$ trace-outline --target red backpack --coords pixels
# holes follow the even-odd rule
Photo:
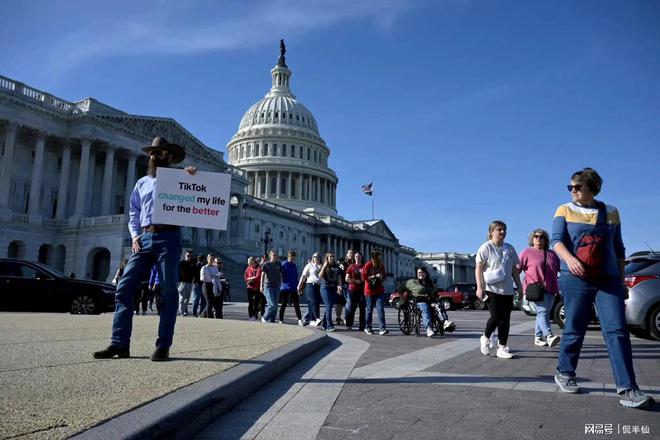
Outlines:
[[[577,245],[575,254],[578,259],[583,264],[585,271],[583,278],[588,279],[598,278],[603,272],[605,260],[605,240],[607,229],[606,207],[604,203],[597,201],[598,215],[595,230],[583,233],[579,238]]]

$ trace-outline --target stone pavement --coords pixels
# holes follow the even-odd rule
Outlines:
[[[121,431],[111,431],[95,428],[86,432],[85,438],[127,438],[127,430],[137,433],[152,429],[162,411],[172,421],[171,414],[182,413],[187,398],[200,404],[209,403],[202,398],[212,390],[230,390],[229,396],[220,394],[230,408],[248,391],[252,391],[260,378],[267,378],[277,361],[295,360],[286,348],[316,350],[323,334],[296,326],[272,325],[245,321],[178,318],[174,345],[171,350],[172,362],[158,363],[149,361],[157,331],[158,317],[154,314],[135,317],[130,359],[94,360],[90,354],[108,345],[113,315],[83,316],[64,314],[0,313],[0,438],[65,438],[125,412],[121,418]],[[150,401],[155,401],[136,410],[132,410]],[[135,414],[140,414],[139,420],[131,419]],[[172,404],[165,406],[168,396]]]
[[[197,439],[407,439],[411,438],[442,439],[502,438],[511,439],[557,439],[590,438],[603,434],[609,438],[660,438],[660,403],[648,412],[621,407],[615,394],[606,348],[598,327],[591,329],[586,337],[578,372],[578,381],[585,389],[582,395],[568,395],[558,392],[552,376],[556,363],[557,350],[533,346],[533,318],[514,311],[510,345],[517,359],[505,360],[483,356],[479,351],[478,340],[487,319],[487,312],[471,311],[452,311],[449,316],[459,325],[456,332],[441,339],[401,335],[395,328],[396,316],[393,309],[387,309],[387,320],[392,333],[384,337],[356,332],[338,331],[330,335],[334,342],[312,355],[216,421],[198,435]],[[658,399],[660,395],[660,342],[633,338],[634,361],[639,384]]]

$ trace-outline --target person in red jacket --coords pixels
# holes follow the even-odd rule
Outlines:
[[[249,257],[248,262],[248,266],[245,271],[244,276],[247,286],[248,308],[249,321],[257,321],[261,299],[260,284],[261,274],[261,270],[257,261],[254,257]]]
[[[374,305],[376,308],[380,325],[379,334],[384,335],[389,334],[386,326],[384,308],[384,281],[386,277],[386,270],[381,260],[381,251],[375,248],[371,253],[371,260],[366,263],[362,272],[362,278],[364,282],[364,293],[366,301],[366,308],[365,331],[368,334],[373,334],[372,327],[372,317]]]

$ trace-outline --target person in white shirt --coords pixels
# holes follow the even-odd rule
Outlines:
[[[306,314],[303,318],[303,325],[310,325],[317,326],[321,323],[320,314],[320,305],[321,301],[320,286],[320,278],[319,276],[321,268],[320,261],[320,254],[314,253],[310,262],[304,267],[298,286],[298,292],[302,294],[303,290],[307,299],[308,310]]]
[[[201,312],[200,317],[213,318],[213,310],[215,302],[215,297],[213,292],[214,286],[213,281],[216,277],[217,279],[218,269],[214,264],[216,258],[210,254],[207,257],[207,264],[202,267],[200,271],[200,278],[202,282],[203,295],[206,301],[206,308]]]

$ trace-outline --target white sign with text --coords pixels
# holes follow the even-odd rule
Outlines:
[[[156,182],[153,194],[153,206],[152,223],[157,224],[188,226],[207,229],[226,230],[228,225],[231,178],[230,174],[197,171],[193,176],[184,170],[169,168],[158,168]]]

